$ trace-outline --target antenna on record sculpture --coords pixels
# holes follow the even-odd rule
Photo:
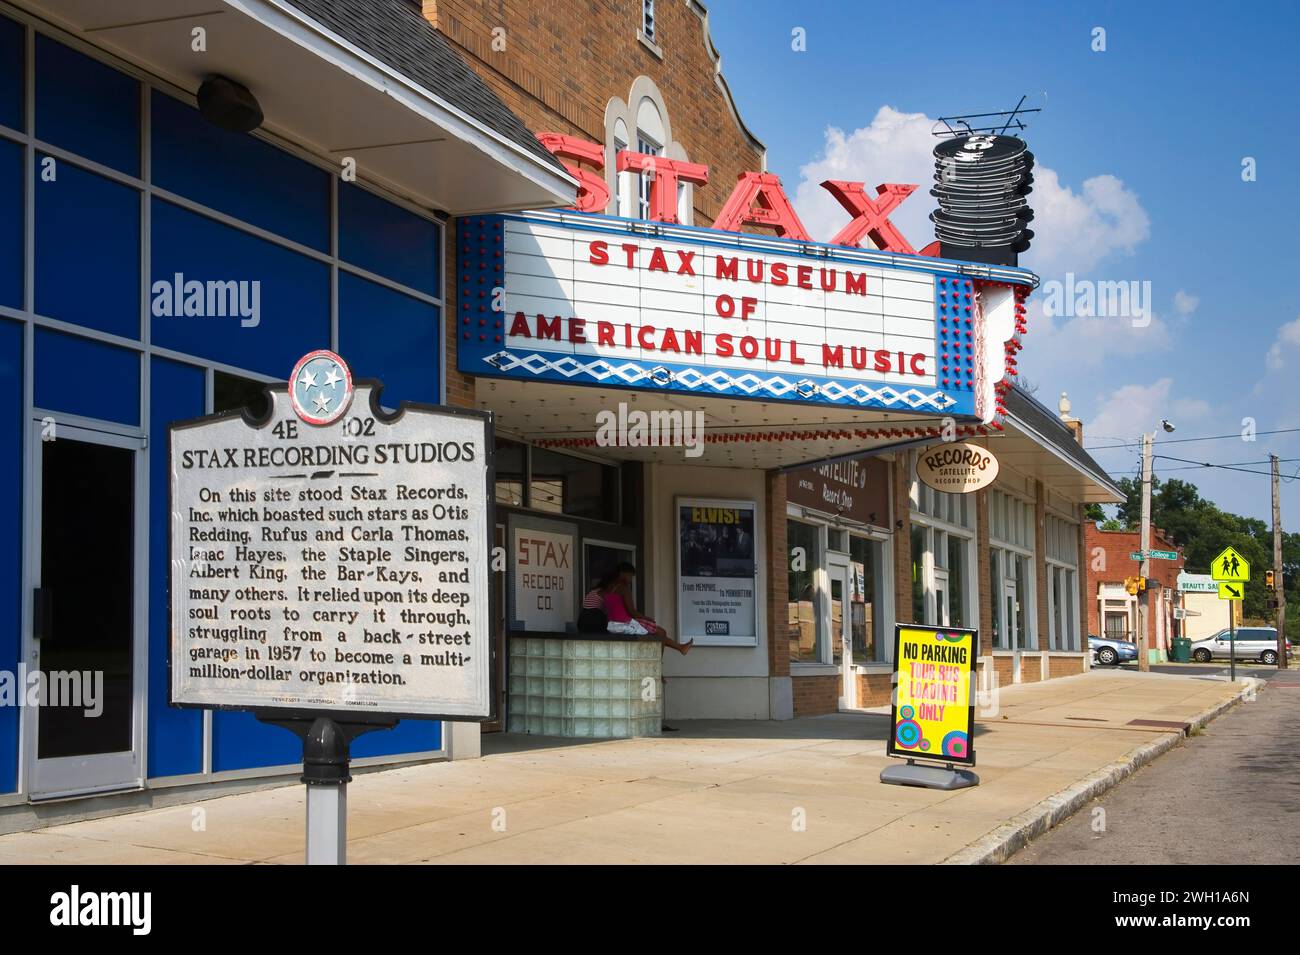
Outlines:
[[[941,257],[990,264],[1017,266],[1019,253],[1027,250],[1034,233],[1026,227],[1034,216],[1026,197],[1032,190],[1034,157],[1018,134],[1028,127],[1024,118],[1042,111],[1042,106],[1026,106],[1027,95],[1023,95],[1013,110],[939,117],[932,129],[932,134],[943,139],[933,150],[936,165],[934,186],[929,193],[938,200],[939,208],[930,214],[939,241]]]
[[[1028,128],[1024,117],[1041,112],[1045,106],[1025,106],[1029,94],[1023,94],[1013,110],[939,117],[932,128],[932,135],[939,137],[951,137],[966,136],[980,133],[998,135],[1006,135],[1008,130],[1014,130],[1018,133]],[[1041,95],[1044,105],[1046,101],[1045,91]],[[971,121],[982,121],[973,126]]]

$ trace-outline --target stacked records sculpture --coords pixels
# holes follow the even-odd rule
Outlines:
[[[1026,197],[1032,190],[1034,158],[1022,140],[1014,136],[975,134],[945,140],[933,150],[936,165],[934,195],[940,208],[931,213],[942,257],[1013,266],[1018,265],[1018,254],[1028,249],[1033,232],[1026,227],[1034,217]]]

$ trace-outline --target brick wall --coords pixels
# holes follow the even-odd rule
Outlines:
[[[787,622],[789,618],[788,591],[789,552],[787,538],[786,493],[786,476],[782,473],[769,472],[766,476],[766,500],[767,504],[766,533],[768,596],[768,652],[769,674],[773,677],[789,676],[790,671],[789,646]]]
[[[687,3],[667,2],[656,5],[656,43],[663,54],[662,60],[637,36],[641,21],[641,3],[604,0],[564,3],[538,3],[533,0],[424,0],[424,16],[452,42],[491,89],[535,132],[552,131],[605,143],[605,108],[612,98],[628,99],[633,80],[642,74],[654,81],[664,99],[673,138],[684,146],[690,161],[710,166],[709,183],[694,190],[696,225],[711,224],[741,172],[764,169],[764,150],[741,128],[728,97],[722,90],[703,21]]]
[[[891,673],[872,673],[858,674],[857,683],[858,706],[863,708],[890,705],[893,689]]]
[[[812,676],[797,676],[792,679],[794,716],[798,717],[818,715],[836,712],[841,692],[841,677],[837,674]]]
[[[912,612],[911,528],[909,494],[911,480],[908,454],[904,451],[896,454],[892,471],[891,493],[892,497],[894,576],[894,603],[897,622],[906,623],[914,622]]]
[[[1053,655],[1049,661],[1049,674],[1052,679],[1067,676],[1076,675],[1083,672],[1086,668],[1086,658],[1082,656],[1076,657],[1064,657]]]
[[[1140,564],[1129,557],[1140,549],[1140,532],[1136,530],[1101,530],[1091,522],[1084,522],[1084,544],[1087,573],[1087,585],[1084,595],[1089,633],[1102,634],[1099,617],[1098,592],[1102,583],[1121,584],[1127,576],[1136,576],[1140,570]],[[1169,590],[1176,589],[1177,575],[1183,570],[1184,562],[1181,553],[1177,561],[1150,560],[1150,578]],[[1178,549],[1158,528],[1152,528],[1152,548],[1168,550]],[[1149,617],[1148,638],[1155,641],[1155,614],[1151,613]]]

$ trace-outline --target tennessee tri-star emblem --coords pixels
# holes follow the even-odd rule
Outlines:
[[[344,360],[332,351],[321,349],[307,354],[297,362],[289,380],[289,393],[293,410],[301,420],[311,425],[322,426],[333,423],[347,411],[353,397],[354,390],[351,372]]]

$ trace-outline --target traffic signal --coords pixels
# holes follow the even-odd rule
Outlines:
[[[1275,590],[1275,573],[1272,569],[1265,571],[1265,587],[1269,590]]]
[[[1135,596],[1147,589],[1147,578],[1140,576],[1131,576],[1124,579],[1124,586],[1127,593],[1132,596]]]

